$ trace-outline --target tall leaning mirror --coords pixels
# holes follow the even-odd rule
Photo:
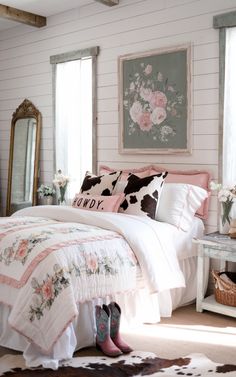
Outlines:
[[[37,205],[37,193],[39,165],[40,140],[41,130],[41,114],[31,101],[25,99],[12,115],[11,127],[10,148],[8,178],[8,189],[7,196],[6,215],[8,216],[20,209],[27,207]]]

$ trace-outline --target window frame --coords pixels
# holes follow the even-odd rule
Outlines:
[[[226,13],[220,14],[213,17],[213,25],[214,29],[219,29],[219,136],[218,159],[218,175],[219,173],[218,181],[222,183],[223,175],[223,153],[224,121],[224,102],[225,80],[225,63],[226,41],[226,29],[232,27],[236,27],[236,11],[232,11]]]
[[[50,63],[52,66],[52,83],[53,115],[53,160],[54,173],[56,170],[56,150],[55,139],[56,125],[55,121],[56,93],[56,65],[61,63],[70,62],[68,61],[78,60],[89,57],[92,58],[92,167],[93,173],[97,174],[97,56],[99,53],[99,46],[95,46],[89,48],[78,50],[68,52],[50,56]]]

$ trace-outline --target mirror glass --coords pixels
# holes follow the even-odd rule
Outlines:
[[[39,149],[41,120],[41,115],[31,102],[25,99],[13,115],[11,129],[10,151],[9,166],[8,186],[7,209],[7,215],[10,215],[20,209],[27,207],[32,206],[37,204],[38,169],[39,159]]]

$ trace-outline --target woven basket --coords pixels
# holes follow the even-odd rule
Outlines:
[[[225,272],[214,271],[213,269],[212,274],[214,280],[215,286],[214,292],[216,301],[220,303],[221,304],[236,307],[236,273],[232,272]],[[230,282],[223,280],[220,276],[225,273],[230,280]]]

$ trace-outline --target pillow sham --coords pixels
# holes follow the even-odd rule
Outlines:
[[[196,212],[208,195],[206,190],[200,187],[189,184],[173,183],[166,183],[166,181],[162,191],[161,198],[155,219],[159,221],[166,222],[175,226],[179,229],[186,231],[190,229],[194,216]]]
[[[168,176],[165,182],[168,183],[183,183],[190,184],[201,187],[206,190],[208,194],[206,198],[198,209],[196,213],[197,216],[204,220],[208,218],[209,203],[211,192],[209,186],[211,180],[211,176],[209,172],[205,171],[192,170],[188,171],[184,171],[172,170],[168,169]],[[155,174],[158,172],[166,171],[164,167],[154,166],[150,166],[150,173]]]
[[[124,189],[125,198],[123,202],[120,207],[120,212],[127,214],[137,215],[142,216],[147,216],[151,218],[151,219],[155,219],[155,216],[159,202],[160,197],[163,184],[166,177],[168,173],[164,172],[143,178],[140,178],[134,174],[128,175],[127,183]]]
[[[81,187],[80,192],[82,194],[97,195],[108,196],[112,195],[115,186],[121,174],[121,171],[114,171],[116,172],[111,172],[111,173],[98,176],[94,175],[87,171]]]
[[[71,205],[75,208],[83,209],[92,211],[109,212],[118,212],[121,203],[122,203],[124,199],[124,195],[122,192],[121,194],[109,196],[86,195],[80,194],[76,194],[76,195]]]

